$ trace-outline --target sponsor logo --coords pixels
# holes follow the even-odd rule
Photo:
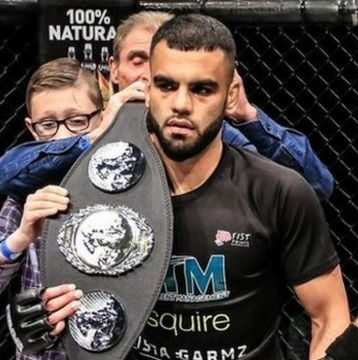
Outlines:
[[[222,246],[226,244],[230,244],[232,246],[249,248],[251,244],[251,234],[234,232],[232,233],[228,231],[222,230],[218,230],[216,234],[215,242],[217,246]]]
[[[207,314],[203,314],[198,311],[190,315],[186,315],[168,312],[160,313],[154,310],[148,319],[147,326],[154,328],[159,328],[171,332],[176,336],[183,332],[200,333],[225,332],[230,326],[230,319],[228,315],[224,313],[214,314],[216,315]]]
[[[164,284],[162,292],[159,299],[163,301],[180,302],[187,302],[192,303],[197,302],[218,301],[229,297],[230,293],[227,289],[225,269],[225,257],[222,255],[212,255],[209,260],[205,268],[202,268],[196,258],[191,256],[172,256],[170,264]]]
[[[172,359],[179,360],[237,360],[243,358],[247,353],[247,345],[242,345],[224,348],[205,350],[192,349],[190,350],[182,348],[176,349],[166,346],[161,346],[150,343],[149,341],[140,335],[133,348],[140,355],[145,358],[157,360],[168,360]]]

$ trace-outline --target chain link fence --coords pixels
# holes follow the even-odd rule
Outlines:
[[[358,164],[358,83],[358,28],[342,24],[309,24],[272,25],[257,23],[243,25],[230,21],[229,26],[233,31],[238,47],[240,66],[239,70],[244,79],[249,99],[283,125],[292,127],[303,132],[308,136],[315,151],[332,172],[336,180],[336,189],[330,201],[324,204],[327,219],[331,229],[331,234],[339,253],[353,317],[358,315],[358,228]],[[37,19],[23,16],[21,21],[0,23],[0,60],[1,64],[0,81],[0,154],[17,143],[30,139],[24,128],[23,120],[26,115],[24,102],[26,85],[31,74],[38,65],[38,42]],[[283,322],[281,330],[282,343],[288,359],[301,360],[306,358],[309,338],[309,326],[307,318],[293,295],[289,293],[283,311]],[[4,351],[1,355],[2,359],[12,358]],[[6,340],[0,333],[0,346]]]
[[[265,27],[253,26],[249,28],[233,25],[232,29],[238,44],[240,65],[248,93],[250,99],[283,125],[289,125],[307,134],[315,151],[332,172],[336,180],[336,186],[333,196],[324,206],[332,237],[337,247],[341,260],[346,285],[349,295],[352,314],[356,316],[358,312],[358,285],[357,220],[358,208],[358,140],[358,29],[347,26],[332,27],[316,25],[305,25]],[[284,316],[281,337],[289,359],[304,359],[308,349],[308,322],[296,300],[290,296],[283,310]]]

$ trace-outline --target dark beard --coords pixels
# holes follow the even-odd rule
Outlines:
[[[151,111],[149,110],[147,118],[147,128],[150,133],[154,133],[156,135],[165,155],[169,158],[177,162],[181,162],[186,160],[197,155],[203,151],[215,138],[221,129],[223,120],[223,114],[209,125],[198,137],[195,142],[190,144],[174,145],[171,140],[169,140],[164,137],[159,125],[152,115]],[[179,134],[177,139],[181,138]]]

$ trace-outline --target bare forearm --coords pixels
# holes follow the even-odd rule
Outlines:
[[[312,321],[312,338],[310,348],[310,353],[309,360],[316,360],[324,358],[326,355],[326,350],[331,343],[346,329],[349,324],[349,318],[348,314],[340,318],[336,318],[329,321],[324,322]]]
[[[310,316],[312,325],[312,338],[310,348],[309,360],[316,360],[324,358],[327,348],[346,328],[350,324],[350,319],[348,301],[343,281],[341,270],[339,264],[332,269],[302,284],[294,286],[294,289],[307,313]]]

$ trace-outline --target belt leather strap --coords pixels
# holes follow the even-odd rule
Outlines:
[[[43,285],[47,287],[67,283],[75,283],[85,294],[94,290],[109,292],[119,301],[125,313],[127,322],[123,337],[115,346],[103,352],[91,352],[79,346],[74,340],[67,326],[61,340],[64,346],[67,355],[70,360],[84,359],[88,360],[95,359],[105,360],[124,359],[140,334],[159,296],[166,274],[171,256],[172,246],[173,217],[170,196],[165,171],[160,158],[149,137],[146,126],[147,111],[142,103],[128,103],[121,108],[112,125],[93,146],[90,150],[81,155],[60,184],[69,191],[71,204],[69,210],[53,219],[46,220],[42,235],[40,263]],[[131,271],[116,276],[98,275],[90,275],[78,270],[67,261],[58,246],[57,239],[61,226],[73,214],[80,210],[98,204],[104,204],[112,206],[122,205],[133,209],[146,219],[153,230],[154,238],[154,245],[148,257],[142,264]],[[105,144],[111,143],[121,141],[133,144],[141,150],[146,160],[146,167],[142,178],[133,186],[129,190],[117,193],[111,193],[104,191],[93,185],[88,176],[88,165],[92,155]]]

